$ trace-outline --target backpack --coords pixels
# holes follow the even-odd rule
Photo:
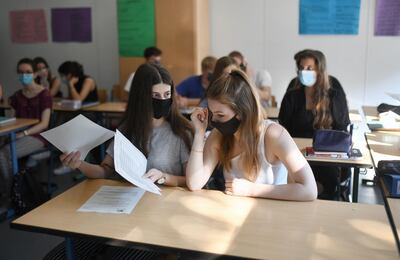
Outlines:
[[[14,176],[11,194],[11,202],[16,214],[21,215],[26,213],[40,205],[50,199],[49,195],[45,192],[41,184],[37,181],[32,172],[26,169],[22,169]]]

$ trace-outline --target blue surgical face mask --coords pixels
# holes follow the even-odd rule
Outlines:
[[[33,82],[33,74],[31,73],[22,73],[24,74],[20,73],[22,74],[18,74],[18,78],[21,84],[25,85],[23,86],[31,85]]]
[[[317,77],[316,72],[312,70],[302,70],[298,72],[298,76],[300,81],[304,86],[311,87],[316,83]]]

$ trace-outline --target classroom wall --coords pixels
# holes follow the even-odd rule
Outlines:
[[[373,33],[374,27],[375,1],[367,0],[361,0],[359,35],[327,35],[319,36],[298,34],[299,6],[299,0],[210,0],[209,6],[210,14],[210,48],[213,55],[220,56],[228,54],[232,50],[237,49],[244,53],[253,68],[265,68],[271,73],[273,81],[272,92],[277,97],[278,105],[281,101],[289,81],[295,76],[295,65],[293,57],[296,52],[305,48],[312,48],[322,50],[327,57],[329,74],[336,76],[342,84],[346,92],[350,108],[358,108],[363,104],[376,105],[382,102],[399,103],[387,96],[385,92],[400,92],[400,37],[375,37]]]
[[[42,56],[48,61],[53,72],[57,74],[58,67],[64,60],[75,60],[83,64],[86,73],[91,76],[96,80],[98,87],[110,89],[119,79],[118,46],[117,33],[116,4],[116,0],[71,0],[65,1],[43,0],[20,0],[16,1],[6,0],[0,0],[0,55],[1,59],[0,82],[4,86],[7,95],[12,94],[19,86],[16,73],[16,64],[19,59],[23,57],[29,57]],[[54,7],[92,7],[92,43],[53,43],[51,40],[51,20],[50,9]],[[13,10],[34,9],[41,9],[45,9],[47,22],[47,27],[49,40],[47,43],[27,44],[11,44],[9,26],[9,11]],[[63,89],[65,94],[67,89]]]

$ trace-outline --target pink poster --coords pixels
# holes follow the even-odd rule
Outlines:
[[[38,10],[32,10],[14,11],[10,11],[9,16],[10,21],[11,41],[14,43],[32,43],[47,42],[48,40],[46,21],[44,9]]]

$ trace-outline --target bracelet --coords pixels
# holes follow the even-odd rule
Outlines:
[[[190,151],[195,152],[203,153],[203,150],[195,150],[193,149]]]
[[[29,134],[27,130],[24,130],[23,132],[24,136],[28,136]]]

